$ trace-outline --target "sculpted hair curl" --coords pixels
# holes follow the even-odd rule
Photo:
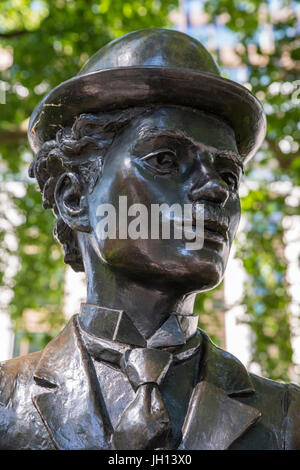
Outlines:
[[[82,259],[76,235],[73,231],[62,219],[56,205],[54,195],[57,182],[62,174],[70,171],[75,172],[83,190],[91,191],[101,174],[104,157],[119,130],[126,125],[133,119],[145,112],[145,108],[140,107],[99,114],[81,114],[75,121],[72,127],[68,127],[58,130],[55,140],[48,141],[43,144],[29,168],[29,176],[36,179],[42,195],[44,209],[52,209],[56,217],[56,221],[53,233],[56,240],[63,245],[64,253],[64,262],[70,265],[76,271],[84,271]]]

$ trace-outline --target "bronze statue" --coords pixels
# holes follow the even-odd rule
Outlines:
[[[248,373],[238,359],[215,346],[202,330],[197,329],[197,317],[192,315],[195,293],[213,288],[221,282],[240,217],[238,188],[244,166],[261,144],[265,134],[265,118],[261,104],[247,89],[222,77],[211,56],[199,42],[182,33],[161,29],[149,29],[131,33],[105,46],[90,59],[77,76],[63,83],[50,92],[33,112],[29,127],[29,141],[37,156],[30,168],[30,176],[35,177],[42,193],[44,208],[51,208],[56,216],[55,237],[63,244],[66,262],[76,271],[85,271],[87,279],[87,299],[79,315],[74,315],[64,330],[41,351],[1,363],[0,398],[0,449],[300,449],[300,394],[297,385],[277,383]],[[196,219],[198,203],[204,204],[204,244],[200,250],[187,250],[184,239],[131,238],[121,236],[120,227],[116,238],[102,237],[97,228],[99,221],[98,206],[109,203],[118,209],[119,196],[127,198],[128,205],[175,204],[191,204],[193,223]]]

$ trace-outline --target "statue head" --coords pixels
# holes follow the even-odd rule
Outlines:
[[[30,168],[30,175],[36,178],[43,195],[44,208],[52,208],[57,219],[54,231],[55,237],[64,245],[65,259],[76,271],[89,270],[91,259],[125,275],[152,285],[176,285],[185,292],[200,291],[215,287],[222,279],[230,250],[239,223],[240,209],[238,189],[244,166],[253,155],[261,143],[265,132],[265,117],[260,103],[247,89],[229,80],[222,78],[211,56],[198,41],[182,33],[161,29],[151,29],[131,33],[105,46],[90,59],[77,76],[63,83],[50,92],[33,112],[29,127],[29,140],[37,156]],[[104,239],[99,231],[99,207],[109,204],[116,208],[117,221],[120,213],[120,197],[126,197],[127,208],[139,204],[149,209],[149,227],[151,220],[151,204],[192,205],[192,219],[196,218],[197,204],[204,205],[204,244],[199,250],[187,250],[185,239],[172,237],[168,239],[122,237],[117,226],[117,237]]]

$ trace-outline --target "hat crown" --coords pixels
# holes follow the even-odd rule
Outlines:
[[[221,74],[212,56],[199,41],[183,33],[173,30],[152,28],[132,32],[109,43],[98,51],[87,61],[78,74],[79,76],[86,75],[92,72],[108,69],[124,67],[148,67],[181,68],[190,69],[199,72],[207,72],[217,75]]]
[[[57,131],[65,126],[71,126],[75,118],[82,113],[106,112],[127,107],[155,105],[174,105],[192,107],[218,116],[230,124],[235,133],[239,153],[245,162],[251,158],[262,142],[266,132],[266,121],[262,105],[248,89],[221,76],[218,68],[211,55],[199,41],[183,33],[173,30],[155,28],[132,32],[108,44],[91,57],[81,70],[78,75],[60,84],[48,93],[33,111],[28,128],[28,137],[33,151],[38,151],[45,142],[54,138]]]

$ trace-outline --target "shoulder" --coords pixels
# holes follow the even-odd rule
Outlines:
[[[286,448],[289,449],[300,450],[300,387],[292,383],[287,385],[287,394],[286,398],[287,404],[286,403],[287,408],[286,423]]]
[[[35,369],[40,358],[42,352],[36,352],[25,356],[16,358],[0,363],[0,450],[52,449],[53,446],[49,438],[49,435],[39,415],[32,402],[32,397],[35,393],[36,385],[33,377]]]
[[[289,450],[300,450],[300,387],[292,383],[281,383],[262,377],[250,373],[249,375],[255,389],[255,393],[251,401],[251,405],[256,406],[261,410],[262,414],[261,423],[265,429],[269,429],[269,434],[278,432],[278,438],[281,442],[281,448]]]
[[[283,412],[288,412],[290,408],[296,407],[298,411],[300,404],[300,388],[297,384],[293,383],[285,383],[279,382],[249,373],[249,375],[257,393],[260,394],[266,395],[267,399],[270,399],[270,393],[282,398],[282,406]]]
[[[13,390],[16,388],[17,383],[23,384],[23,387],[31,383],[33,375],[34,370],[41,356],[42,351],[38,351],[27,355],[26,356],[22,356],[2,362],[0,362],[0,402],[6,405],[9,399],[11,398]]]
[[[278,382],[268,378],[261,376],[259,376],[250,372],[249,375],[254,386],[258,393],[268,393],[272,391],[272,392],[280,394],[285,394],[288,386],[286,383]]]
[[[277,382],[248,372],[242,363],[233,355],[219,348],[206,336],[205,349],[202,360],[202,378],[227,392],[228,396],[258,410],[261,416],[254,426],[234,444],[233,449],[295,449],[300,450],[300,389],[297,385]]]

